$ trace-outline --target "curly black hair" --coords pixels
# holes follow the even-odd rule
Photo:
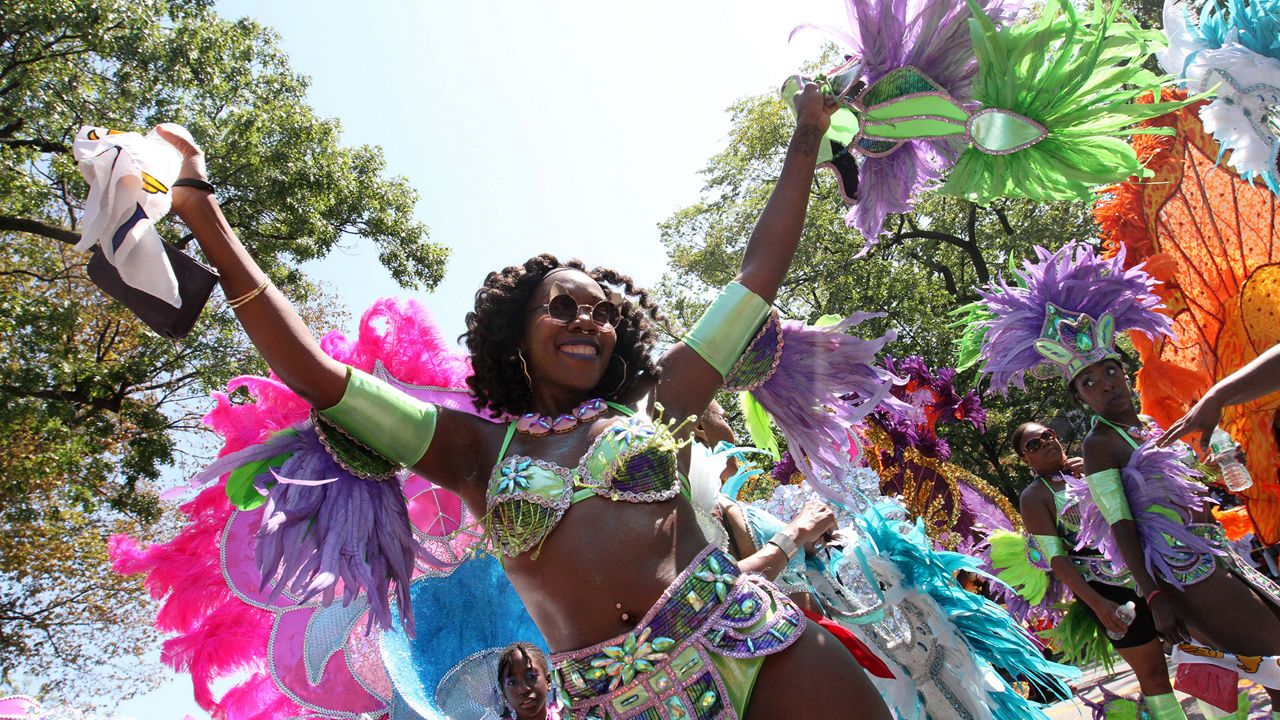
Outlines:
[[[666,320],[643,288],[638,288],[630,277],[608,268],[587,269],[581,261],[574,259],[562,264],[554,255],[540,254],[519,265],[509,266],[498,272],[490,272],[476,296],[474,310],[466,315],[466,332],[461,336],[472,357],[473,374],[467,379],[478,409],[517,415],[532,411],[532,392],[521,366],[517,353],[525,328],[526,309],[533,293],[548,273],[558,268],[571,268],[587,273],[608,292],[612,290],[622,293],[621,321],[616,329],[617,339],[613,355],[625,361],[625,365],[612,361],[600,382],[592,391],[593,396],[609,399],[622,398],[644,378],[657,378],[658,371],[653,356],[653,348],[658,339],[657,328],[666,326]]]

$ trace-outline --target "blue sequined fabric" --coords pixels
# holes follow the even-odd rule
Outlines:
[[[571,718],[586,720],[616,720],[638,718],[649,720],[730,720],[738,718],[711,655],[733,658],[759,658],[787,648],[801,633],[806,619],[797,607],[770,584],[742,575],[731,558],[714,546],[706,549],[676,580],[631,633],[583,650],[551,656],[562,690],[569,702]]]

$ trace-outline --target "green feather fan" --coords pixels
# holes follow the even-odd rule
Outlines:
[[[1032,541],[1021,534],[1005,531],[996,531],[989,536],[990,556],[992,565],[997,571],[997,576],[1011,587],[1024,599],[1033,606],[1041,603],[1049,586],[1048,573],[1029,562],[1027,557],[1028,547]]]
[[[983,205],[999,197],[1024,197],[1044,202],[1090,198],[1093,187],[1149,174],[1124,136],[1136,134],[1171,134],[1168,128],[1132,128],[1134,123],[1171,112],[1195,100],[1138,104],[1131,102],[1142,93],[1158,90],[1170,77],[1158,77],[1142,67],[1144,60],[1164,45],[1161,31],[1141,29],[1127,14],[1122,17],[1118,0],[1107,7],[1098,0],[1090,11],[1079,14],[1068,0],[1048,0],[1039,17],[998,29],[972,0],[966,0],[974,11],[969,23],[980,70],[973,86],[973,98],[988,108],[998,108],[1022,115],[1042,125],[1047,134],[1040,142],[1008,155],[987,154],[971,146],[962,153],[941,190]]]

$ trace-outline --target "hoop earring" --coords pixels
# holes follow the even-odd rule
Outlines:
[[[618,358],[623,364],[622,376],[618,384],[609,394],[611,396],[615,396],[620,391],[627,381],[629,367],[626,360],[621,356],[616,354],[612,356]]]
[[[530,390],[532,391],[532,380],[527,367],[527,364],[519,348],[517,351],[517,357],[520,363],[524,377],[525,377]]]

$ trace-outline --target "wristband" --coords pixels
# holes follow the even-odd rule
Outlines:
[[[788,562],[798,554],[799,548],[793,539],[783,533],[779,532],[772,536],[766,543],[773,545],[782,551],[787,558]]]
[[[1108,525],[1112,525],[1122,520],[1132,520],[1133,516],[1124,491],[1119,470],[1114,468],[1090,474],[1085,478],[1092,498]]]
[[[348,367],[347,387],[339,404],[319,412],[322,416],[374,451],[400,466],[407,467],[414,465],[424,456],[433,438],[438,410],[437,406],[413,398],[387,383],[357,369]]]
[[[217,193],[215,187],[207,181],[195,178],[179,178],[172,183],[172,187],[188,187],[213,194]]]
[[[1144,601],[1150,606],[1152,600],[1153,600],[1164,591],[1157,588],[1147,595]]]
[[[723,376],[727,376],[757,333],[769,313],[770,305],[759,296],[739,283],[735,281],[728,284],[685,337],[683,341]]]

